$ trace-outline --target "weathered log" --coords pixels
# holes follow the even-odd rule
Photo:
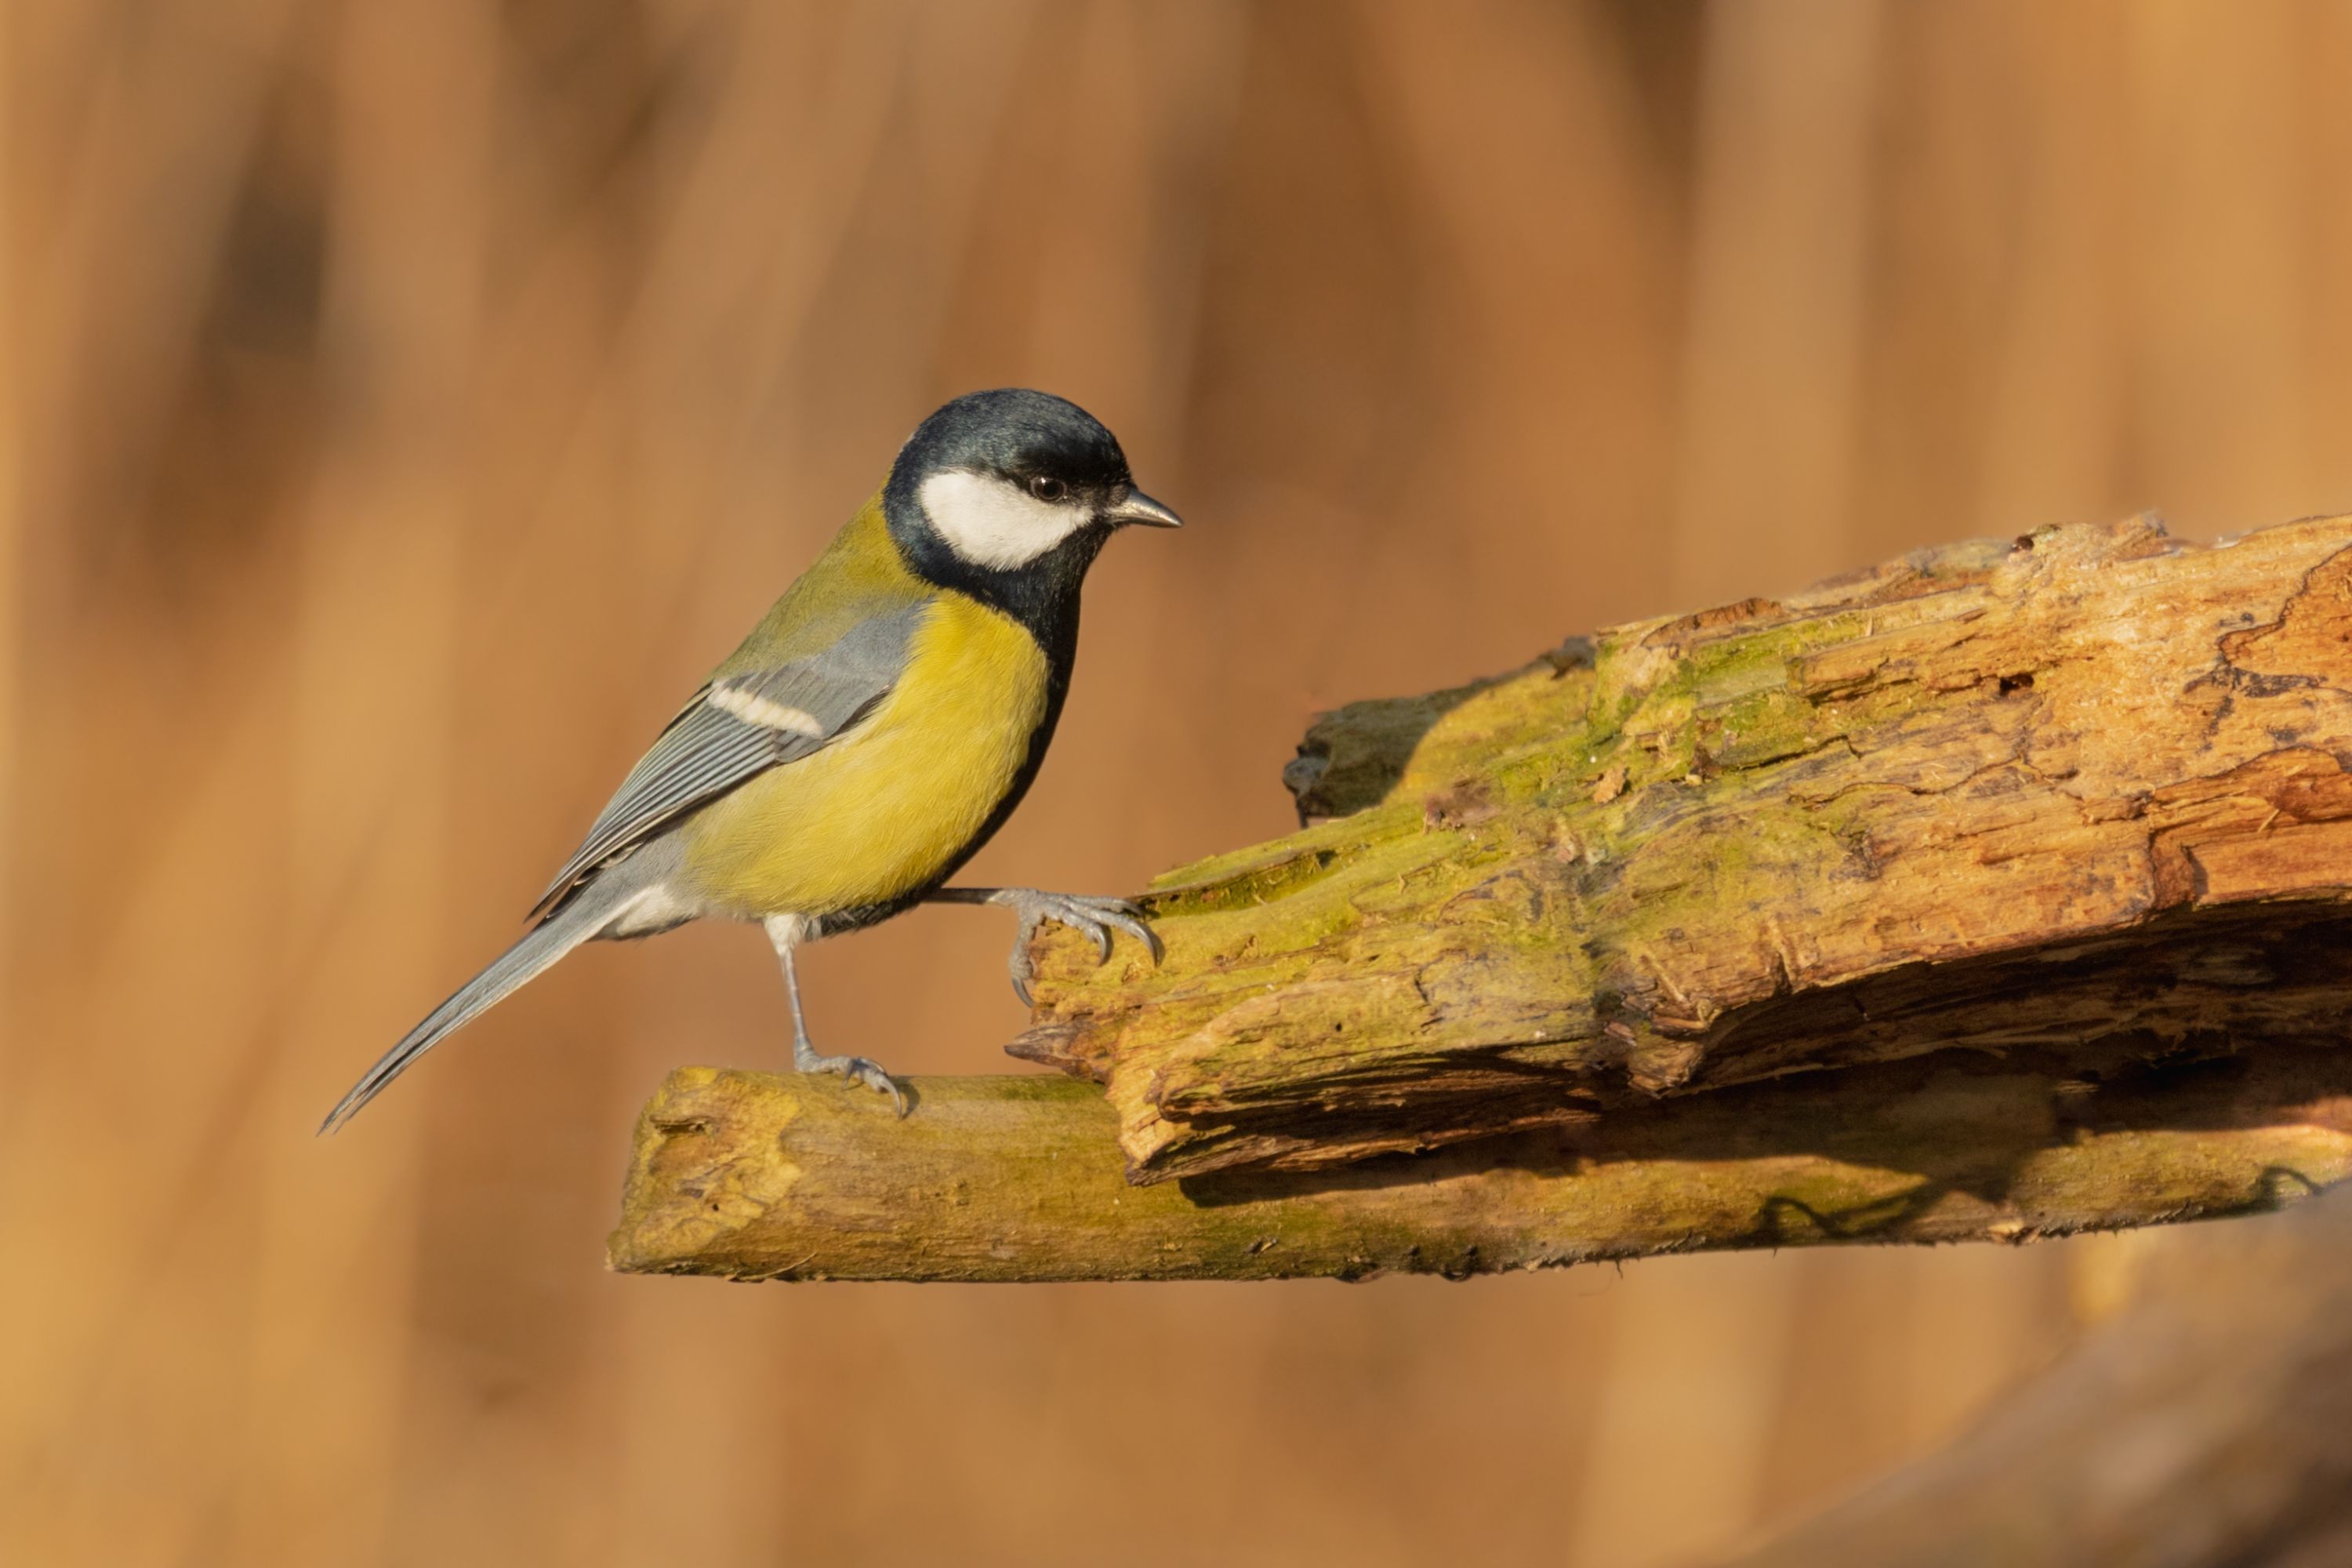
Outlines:
[[[2057,1365],[2003,1401],[1956,1441],[1739,1561],[1742,1568],[1975,1568],[1992,1563],[2006,1568],[2330,1568],[2352,1561],[2352,1189],[2338,1189],[2278,1221],[2234,1229],[2224,1243],[2182,1247],[2178,1267],[2158,1268],[2130,1308],[2093,1332]]]
[[[1157,970],[1125,945],[1108,965],[1066,931],[1039,939],[1036,1020],[1011,1049],[1106,1085],[1133,1182],[1232,1169],[1317,1170],[1789,1075],[1950,1051],[2045,1049],[2074,1064],[2175,1060],[2341,1038],[2352,972],[2352,519],[2305,521],[2199,548],[2145,519],[1931,551],[1797,597],[1617,627],[1501,679],[1419,699],[1345,708],[1317,725],[1288,776],[1312,825],[1293,837],[1168,874],[1146,896],[1169,954]]]
[[[902,1121],[870,1091],[833,1079],[686,1068],[673,1074],[643,1113],[611,1261],[620,1270],[803,1279],[1012,1280],[1356,1277],[1388,1270],[1465,1274],[1696,1249],[1869,1241],[2004,1240],[2267,1208],[2352,1174],[2352,1051],[2279,1047],[2182,1068],[2125,1068],[2095,1079],[2042,1052],[1953,1053],[1685,1097],[1443,1151],[1301,1175],[1238,1172],[1134,1188],[1113,1141],[1117,1117],[1093,1087],[1048,1075],[911,1079],[915,1110]]]

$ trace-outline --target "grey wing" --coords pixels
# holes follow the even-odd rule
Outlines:
[[[846,733],[894,688],[925,606],[919,605],[864,622],[815,655],[777,666],[721,676],[697,693],[636,763],[534,908],[534,916],[548,912],[594,870],[638,845],[674,820],[767,770],[805,757]]]

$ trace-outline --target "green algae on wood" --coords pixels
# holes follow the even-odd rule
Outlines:
[[[1090,1086],[1046,1075],[912,1079],[915,1112],[902,1121],[868,1091],[831,1078],[688,1068],[674,1072],[643,1112],[610,1258],[618,1270],[763,1279],[1006,1281],[1360,1277],[1383,1272],[1470,1274],[1701,1249],[1864,1242],[2003,1241],[2270,1208],[2352,1173],[2352,1050],[2283,1049],[2174,1074],[2120,1069],[2102,1081],[2077,1076],[2044,1055],[2000,1063],[1968,1052],[1739,1088],[1446,1151],[1302,1175],[1241,1173],[1137,1188],[1125,1181],[1111,1110]]]
[[[2352,519],[2309,520],[2200,548],[2142,519],[1927,551],[1807,594],[1618,627],[1564,646],[1517,673],[1421,698],[1349,705],[1319,721],[1286,775],[1308,827],[1167,874],[1145,895],[1169,953],[1157,970],[1126,947],[1106,966],[1070,932],[1040,935],[1036,1019],[1013,1050],[1105,1085],[1133,1182],[1234,1169],[1313,1170],[1795,1072],[1965,1047],[2063,1047],[2091,1058],[2183,1058],[2305,1037],[2351,1006]]]

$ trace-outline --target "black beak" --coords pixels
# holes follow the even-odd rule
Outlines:
[[[1182,526],[1181,519],[1170,509],[1140,491],[1131,491],[1126,500],[1108,509],[1102,514],[1107,521],[1120,526],[1132,524],[1161,528],[1177,528]]]

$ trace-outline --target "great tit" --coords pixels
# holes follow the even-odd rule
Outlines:
[[[949,889],[942,885],[1002,826],[1034,778],[1063,708],[1076,651],[1081,581],[1108,538],[1123,526],[1180,527],[1177,514],[1135,488],[1121,446],[1103,425],[1070,402],[1032,390],[1003,389],[961,396],[925,419],[898,452],[886,482],[661,732],[541,897],[532,930],[419,1023],[360,1079],[323,1121],[322,1133],[346,1121],[426,1050],[589,940],[642,938],[708,917],[761,921],[784,970],[798,1071],[839,1073],[890,1095],[903,1116],[905,1096],[873,1059],[818,1053],[804,1025],[793,956],[802,942],[879,922],[921,900],[1000,904],[1020,918],[1009,970],[1025,1002],[1028,936],[1048,919],[1086,931],[1107,960],[1116,928],[1159,953],[1158,940],[1130,903],[1022,889]]]

